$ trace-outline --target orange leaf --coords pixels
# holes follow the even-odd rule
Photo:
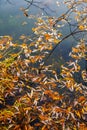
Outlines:
[[[27,107],[23,109],[25,110],[24,111],[33,109],[31,107]]]
[[[81,96],[78,100],[78,102],[82,102],[85,101],[85,97],[83,96]]]
[[[47,125],[44,125],[41,130],[47,130],[49,129],[45,126]]]
[[[0,54],[0,59],[4,56]]]
[[[48,120],[48,116],[44,115],[39,115],[40,119],[46,121],[44,120]]]
[[[52,36],[48,34],[44,34],[46,40],[49,40],[51,37]]]
[[[55,112],[62,112],[62,109],[58,107],[56,109],[55,107]]]

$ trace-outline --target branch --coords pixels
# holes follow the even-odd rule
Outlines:
[[[77,29],[74,30],[74,31],[63,38],[62,39],[62,40],[58,42],[58,44],[56,44],[54,48],[52,50],[48,55],[44,62],[45,64],[47,62],[49,58],[53,53],[55,50],[59,45],[59,44],[68,38],[69,38],[69,37],[82,32],[87,32],[87,30],[83,31],[82,30],[80,31],[76,31]],[[41,70],[43,66],[43,64],[40,69]]]
[[[8,3],[12,5],[14,4],[9,0],[7,0]]]
[[[33,6],[43,11],[46,15],[50,15],[46,10],[46,6],[47,8],[47,9],[51,11],[52,12],[54,12],[54,10],[53,10],[46,5],[45,6],[42,2],[38,1],[30,0],[32,1],[28,0],[23,0],[29,4],[27,7],[26,9],[25,7],[25,10],[29,9],[32,5]],[[42,7],[39,5],[44,5],[44,7]]]
[[[70,9],[69,9],[62,15],[57,18],[57,21],[56,19],[53,25],[53,27],[55,27],[57,23],[61,21],[62,19],[66,19],[64,18],[69,14],[67,13],[73,12],[71,10],[76,7],[74,7],[75,4],[73,4]],[[77,6],[78,5],[76,5],[76,6]]]

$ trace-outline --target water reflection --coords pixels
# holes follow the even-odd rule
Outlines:
[[[12,4],[10,4],[4,0],[3,3],[1,0],[0,3],[0,35],[9,35],[13,36],[13,38],[17,39],[20,35],[24,33],[24,34],[29,35],[31,31],[32,25],[33,27],[33,23],[32,21],[27,19],[27,18],[22,15],[24,14],[20,11],[20,7],[25,6],[26,4],[24,1],[24,0],[23,1],[19,3],[19,2],[16,1],[18,0],[13,1],[15,0],[12,1]],[[28,24],[24,26],[22,24],[25,20]]]
[[[31,33],[31,29],[34,25],[34,24],[33,20],[31,20],[23,16],[23,12],[20,9],[20,7],[22,7],[26,8],[28,6],[26,2],[24,1],[26,0],[21,0],[21,2],[17,2],[19,1],[17,0],[10,1],[10,3],[5,0],[0,0],[0,35],[11,35],[16,39],[22,34],[29,35]],[[61,13],[67,8],[63,8],[62,6],[58,7],[56,3],[56,0],[52,1],[53,0],[41,0],[38,2],[41,2],[40,6],[44,8],[45,8],[49,15],[54,15],[52,16],[58,15],[56,16],[61,15]],[[40,13],[42,13],[40,9],[36,8],[33,5],[31,9],[30,7],[29,14],[29,15],[31,14],[35,14],[35,15],[37,14],[38,16],[42,14]],[[23,22],[27,21],[26,22],[28,23],[23,26]],[[60,9],[61,7],[64,9]]]
[[[23,13],[20,9],[20,7],[24,7],[25,9],[27,7],[27,3],[23,0],[21,0],[21,2],[17,0],[12,0],[11,4],[10,4],[5,0],[0,0],[0,35],[10,35],[16,40],[18,39],[20,35],[25,34],[25,35],[29,35],[33,32],[31,31],[33,26],[34,26],[34,20],[26,18],[23,14]],[[53,0],[40,0],[41,4],[40,6],[46,8],[49,14],[49,15],[56,16],[60,16],[64,11],[65,13],[66,8],[67,7],[63,6],[62,2],[59,0],[61,2],[59,7],[58,5],[57,7],[56,0],[52,1]],[[66,60],[68,55],[68,54],[71,49],[72,43],[76,43],[72,40],[74,39],[72,39],[71,38],[63,42],[57,49],[60,49],[62,54],[65,58]],[[38,15],[39,17],[42,13],[40,9],[36,8],[33,5],[33,8],[30,8],[29,13],[29,15],[32,14],[32,13]],[[66,33],[70,31],[68,29],[67,26],[61,31],[65,34],[68,34]],[[56,57],[57,54],[58,56],[59,51],[55,51],[54,57]],[[66,46],[66,50],[64,52],[63,48],[64,50]]]

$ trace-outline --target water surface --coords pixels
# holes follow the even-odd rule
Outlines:
[[[34,27],[34,20],[30,19],[29,19],[23,15],[23,13],[20,9],[21,7],[25,8],[27,7],[27,3],[23,0],[13,0],[11,1],[13,2],[9,3],[5,0],[1,0],[0,3],[0,36],[6,35],[10,35],[16,40],[18,40],[19,36],[23,34],[27,35],[31,35],[32,31],[32,27]],[[67,10],[66,6],[62,4],[63,3],[59,0],[61,2],[59,7],[56,4],[56,0],[52,1],[54,0],[40,0],[40,2],[43,2],[39,5],[44,8],[45,8],[45,9],[48,13],[49,16],[59,16],[64,12]],[[62,55],[65,59],[66,60],[70,51],[71,51],[71,47],[76,44],[76,43],[72,37],[70,37],[70,38],[66,40],[62,43],[58,47],[55,51],[53,55],[54,58],[58,56],[56,55]],[[34,7],[34,6],[31,7],[29,11],[29,16],[30,14],[34,14],[38,16],[39,16],[43,13],[45,16],[46,14],[39,9]],[[67,35],[68,32],[69,34],[69,29],[67,25],[62,29],[62,32]],[[23,25],[24,22],[26,22],[27,23]]]

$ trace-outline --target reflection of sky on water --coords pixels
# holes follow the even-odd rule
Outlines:
[[[23,12],[20,11],[20,7],[26,4],[23,2],[17,2],[17,0],[13,1],[15,0],[12,1],[12,4],[10,4],[6,2],[5,1],[5,0],[3,2],[3,4],[0,4],[0,35],[11,35],[15,38],[18,38],[21,34],[25,33],[26,34],[30,34],[31,28],[33,26],[31,20],[29,20],[25,17],[23,16]],[[29,22],[28,23],[26,26],[22,26],[22,23],[25,21]]]
[[[6,0],[0,0],[0,35],[6,35],[8,34],[14,36],[12,37],[16,37],[22,34],[22,33],[26,34],[30,34],[31,30],[32,27],[34,23],[33,24],[32,20],[28,19],[25,17],[24,17],[23,13],[20,9],[20,7],[27,7],[27,3],[23,0],[21,0],[21,3],[20,0],[12,0],[12,1],[10,0],[8,1],[11,1],[11,4],[10,5],[7,1],[6,3]],[[39,0],[39,1],[40,2],[42,3],[37,4],[35,2],[35,4],[39,6],[39,5],[40,4],[40,7],[46,8],[45,9],[48,13],[50,15],[59,15],[63,12],[65,8],[62,7],[60,3],[60,7],[56,5],[56,0],[52,1],[54,0]],[[30,14],[37,14],[39,17],[42,13],[41,10],[32,6],[34,8],[30,8],[29,13]],[[27,23],[29,23],[24,26],[22,26],[22,22],[25,22],[23,21],[27,21]],[[38,0],[34,0],[37,2]]]
[[[6,0],[1,0],[0,3],[0,35],[10,35],[14,37],[12,38],[18,39],[19,36],[23,34],[28,35],[32,34],[31,33],[31,30],[34,25],[34,22],[31,20],[25,17],[24,17],[23,13],[20,9],[20,7],[27,7],[27,5],[25,1],[23,0],[12,0],[12,4],[7,3]],[[40,0],[38,1],[43,2],[40,5],[40,6],[45,8],[48,12],[50,15],[55,16],[60,16],[64,11],[65,13],[66,8],[61,1],[62,0],[58,0],[60,1],[60,6],[57,6],[56,1],[59,1],[57,0]],[[72,46],[73,41],[74,43],[73,39],[69,38],[71,39],[66,40],[63,44],[60,45],[58,49],[61,49],[61,53],[62,52],[65,57],[69,56],[68,55],[69,50],[70,52],[70,46]],[[33,8],[30,8],[29,13],[30,14],[32,14],[33,13],[38,15],[39,17],[42,13],[41,10],[37,8],[36,9],[33,5]],[[66,35],[68,30],[67,26],[62,30]],[[27,24],[23,26],[22,24],[25,20],[27,23]],[[66,51],[62,51],[64,48],[65,50]],[[59,52],[58,50],[56,53],[57,56],[57,52]],[[37,1],[39,0],[35,0]],[[65,48],[66,46],[66,50]]]
[[[4,0],[0,0],[0,35],[6,35],[8,34],[14,36],[12,37],[16,37],[22,34],[22,33],[26,34],[30,34],[31,32],[31,28],[33,27],[34,23],[33,24],[32,20],[28,19],[29,18],[24,17],[23,13],[20,9],[20,7],[27,7],[27,3],[23,0],[21,0],[21,3],[20,0],[9,0],[13,4],[10,4]],[[63,13],[64,13],[66,9],[64,5],[63,7],[63,0],[61,3],[61,0],[39,0],[40,3],[36,4],[37,3],[33,3],[35,4],[41,7],[45,8],[45,9],[48,13],[50,15],[55,16],[59,16]],[[29,11],[29,15],[31,14],[35,14],[39,16],[41,16],[42,13],[40,9],[36,8],[33,6],[32,7]],[[22,26],[22,22],[25,22],[23,21],[27,21],[27,23],[29,23],[24,26]],[[60,2],[60,6],[57,6],[56,1],[59,1]],[[38,0],[34,0],[37,1],[39,1]],[[66,31],[65,29],[64,32]]]

